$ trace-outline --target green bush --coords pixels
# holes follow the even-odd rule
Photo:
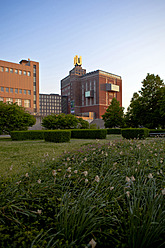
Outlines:
[[[45,130],[33,130],[29,131],[12,131],[11,134],[11,139],[14,140],[44,140],[44,134]]]
[[[71,131],[67,130],[46,130],[44,133],[44,137],[45,141],[59,143],[65,142],[69,142],[71,137]]]
[[[149,129],[145,128],[127,128],[125,129],[121,129],[122,136],[127,139],[133,139],[135,138],[138,139],[136,138],[141,139],[146,139],[144,138],[148,137],[149,133]]]
[[[93,129],[83,130],[84,129],[80,130],[71,130],[71,138],[86,139],[104,139],[106,138],[107,130],[105,129],[95,129],[91,130]]]
[[[149,133],[165,133],[165,129],[149,129]]]
[[[0,135],[2,135],[2,130],[0,130]]]
[[[89,128],[92,129],[97,129],[97,124],[93,123],[94,124],[90,124]]]
[[[117,128],[119,129],[115,128],[117,129],[113,128],[108,128],[107,130],[107,134],[121,134],[121,129]]]

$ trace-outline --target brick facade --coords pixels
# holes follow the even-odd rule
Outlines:
[[[101,119],[106,110],[111,103],[111,102],[114,97],[120,102],[120,106],[122,106],[122,77],[100,70],[98,70],[88,73],[79,65],[75,65],[75,67],[70,71],[68,76],[61,80],[61,95],[67,97],[68,101],[68,113],[72,113],[76,115],[83,116],[88,116],[92,113],[94,119]]]

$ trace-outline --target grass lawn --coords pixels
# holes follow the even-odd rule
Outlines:
[[[9,138],[0,138],[0,176],[5,177],[12,176],[12,175],[26,172],[30,170],[31,166],[38,166],[48,155],[52,159],[56,160],[62,155],[66,152],[71,152],[85,145],[90,144],[97,143],[104,144],[111,140],[118,140],[122,139],[122,135],[107,135],[107,139],[102,140],[78,139],[73,139],[68,143],[51,143],[43,141],[37,140],[39,141],[13,141]]]

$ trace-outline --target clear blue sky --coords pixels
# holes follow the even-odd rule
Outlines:
[[[80,0],[33,0],[24,1],[20,0],[14,1],[11,0],[1,1],[0,8],[0,59],[17,63],[22,59],[29,59],[40,62],[40,93],[60,93],[60,80],[68,75],[69,70],[73,68],[73,59],[75,55],[82,56],[83,66],[88,72],[99,69],[122,76],[123,82],[123,106],[126,110],[134,93],[140,90],[142,81],[148,73],[158,74],[165,81],[165,0]]]

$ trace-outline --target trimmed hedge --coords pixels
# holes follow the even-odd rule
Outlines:
[[[107,130],[105,129],[82,129],[78,130],[71,130],[71,138],[84,139],[104,139],[106,138]]]
[[[115,128],[117,129],[113,128],[108,128],[107,130],[107,134],[121,134],[121,129],[117,128],[119,129]]]
[[[149,133],[165,133],[165,129],[149,129]]]
[[[135,139],[133,138],[140,139],[144,139],[149,136],[149,129],[145,128],[127,128],[125,129],[121,129],[122,136],[127,139]]]
[[[44,140],[44,134],[45,130],[31,130],[29,131],[13,131],[10,133],[12,141],[13,140],[18,140],[16,141],[23,140]]]
[[[67,130],[48,130],[44,131],[44,137],[45,141],[59,143],[65,142],[69,142],[71,137],[71,131]]]

